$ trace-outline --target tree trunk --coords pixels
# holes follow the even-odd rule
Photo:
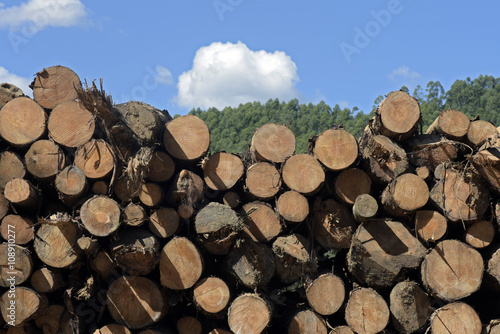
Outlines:
[[[357,333],[362,334],[379,333],[388,325],[390,312],[386,302],[375,290],[368,288],[358,288],[353,290],[350,294],[345,313],[345,319],[350,328]]]
[[[26,287],[17,287],[14,295],[11,294],[9,290],[3,293],[0,299],[0,309],[3,319],[8,323],[15,326],[27,323],[30,320],[36,317],[39,312],[43,311],[46,306],[46,299],[39,295],[37,292]]]
[[[47,116],[45,112],[39,104],[27,97],[19,97],[8,102],[0,111],[0,136],[15,147],[25,147],[39,139],[45,134],[47,123]]]
[[[74,148],[81,146],[88,142],[93,136],[95,128],[95,119],[93,114],[78,102],[72,101],[67,101],[56,106],[51,112],[48,121],[48,129],[50,137],[57,143],[64,146]]]
[[[409,149],[408,156],[410,162],[415,166],[419,167],[426,166],[432,171],[439,165],[444,162],[455,161],[459,153],[459,147],[460,143],[444,139],[440,135],[424,134],[408,140]]]
[[[326,322],[324,318],[320,315],[311,310],[304,310],[296,313],[292,319],[288,328],[288,334],[304,334],[308,333],[313,334],[327,334],[328,332]]]
[[[318,136],[314,143],[314,155],[328,170],[336,172],[343,170],[351,166],[358,159],[358,144],[354,136],[350,133],[342,129],[337,129],[328,129]]]
[[[171,157],[167,154],[161,151],[155,151],[152,155],[151,159],[148,165],[147,177],[150,181],[155,182],[165,182],[169,180],[173,175],[175,171],[175,166],[174,162]]]
[[[78,149],[75,154],[74,164],[79,168],[83,170],[86,176],[91,179],[100,179],[109,175],[115,166],[115,156],[110,145],[104,141],[99,139],[97,140],[93,139],[88,142]]]
[[[179,334],[202,334],[203,332],[202,323],[201,325],[200,321],[193,317],[189,316],[184,316],[177,321],[177,325],[176,326]]]
[[[243,224],[235,211],[228,206],[216,202],[212,202],[197,213],[195,220],[195,229],[200,242],[211,254],[218,255],[222,255],[227,254],[233,245],[238,234],[243,229]]]
[[[483,259],[479,252],[467,245],[457,240],[444,240],[436,245],[434,249],[426,255],[421,267],[421,272],[422,280],[429,293],[441,299],[448,301],[453,301],[467,297],[479,289],[482,280],[484,268]]]
[[[440,165],[435,172],[435,177],[437,181],[430,192],[430,199],[435,205],[441,209],[445,217],[453,222],[468,222],[475,221],[481,218],[488,208],[489,204],[489,191],[484,185],[482,180],[473,170],[461,168],[457,166]]]
[[[4,217],[1,223],[0,228],[0,232],[2,236],[5,240],[9,240],[13,243],[19,245],[24,245],[28,243],[34,239],[34,234],[33,223],[29,218],[23,217],[19,215],[12,214]]]
[[[446,234],[447,230],[447,222],[446,218],[437,211],[429,210],[420,210],[415,213],[415,228],[417,232],[420,239],[426,242],[435,242],[440,239]]]
[[[85,194],[87,190],[87,180],[83,170],[73,165],[71,165],[63,169],[57,176],[55,182],[55,186],[59,194],[59,197],[64,204],[70,207],[77,205],[80,200]]]
[[[305,195],[311,195],[319,191],[323,185],[325,180],[325,173],[320,164],[313,156],[306,154],[299,154],[293,156],[286,161],[283,167],[282,176],[284,183],[291,189]]]
[[[326,316],[332,315],[338,311],[344,302],[346,290],[345,291],[345,286],[341,278],[331,273],[327,273],[321,275],[313,281],[308,284],[306,288],[306,297],[309,305],[313,310],[319,314]]]
[[[375,218],[378,210],[378,205],[377,200],[368,194],[362,194],[357,197],[352,208],[353,216],[356,221],[359,222],[367,221],[371,219]]]
[[[271,206],[263,202],[256,201],[243,205],[241,215],[243,218],[246,226],[243,229],[247,235],[249,235],[254,241],[263,242],[268,242],[272,240],[281,233],[282,227],[278,215]]]
[[[416,133],[419,124],[421,120],[420,106],[417,100],[406,93],[402,91],[396,91],[389,94],[379,105],[375,113],[375,119],[373,123],[373,126],[375,133],[384,135],[397,141],[402,141],[407,139]]]
[[[269,303],[256,294],[243,294],[236,298],[232,303],[228,311],[228,323],[230,328],[233,333],[238,333],[259,334],[269,325],[271,318],[272,310]]]
[[[403,216],[411,213],[412,212],[425,206],[429,199],[429,189],[425,181],[416,174],[407,173],[397,177],[397,178],[390,182],[383,192],[381,198],[381,202],[384,206],[386,211],[393,216]]]
[[[373,180],[379,183],[387,183],[402,174],[407,172],[409,168],[409,162],[405,151],[397,144],[387,137],[383,136],[374,136],[369,138],[365,145],[362,148],[361,152],[365,167],[365,171],[371,176]]]
[[[259,199],[266,200],[273,198],[281,188],[281,179],[280,174],[276,168],[272,164],[265,162],[259,162],[247,168],[245,183],[250,194]]]
[[[476,148],[480,147],[487,142],[491,145],[495,145],[498,138],[498,132],[496,128],[492,123],[482,120],[475,120],[470,123],[467,133],[467,142],[472,146]]]
[[[53,142],[49,140],[38,140],[32,144],[25,156],[26,169],[39,180],[44,181],[52,182],[56,176],[65,166],[65,156],[61,149]]]
[[[40,220],[41,226],[38,228],[34,242],[34,248],[39,259],[48,265],[57,268],[66,268],[75,263],[80,259],[80,251],[77,242],[80,232],[68,215],[54,215],[48,220]]]
[[[295,136],[289,128],[283,125],[272,123],[266,123],[257,129],[254,134],[251,141],[250,150],[251,155],[255,161],[269,161],[275,163],[281,163],[293,155],[295,151],[296,141]]]
[[[27,281],[31,274],[33,269],[33,263],[32,258],[28,249],[14,244],[6,243],[2,243],[0,246],[0,266],[2,269],[0,273],[0,287],[9,288],[14,285],[19,285]]]
[[[313,274],[317,268],[317,260],[315,255],[311,253],[309,241],[306,238],[299,234],[292,234],[285,236],[281,236],[276,239],[272,245],[272,249],[275,255],[276,273],[279,279],[286,284],[291,283],[303,277],[307,274]]]
[[[104,196],[94,196],[86,201],[82,206],[80,210],[80,216],[82,223],[90,234],[100,237],[107,236],[116,230],[120,225],[120,209],[117,203],[111,198]]]
[[[164,313],[167,306],[164,300],[160,290],[152,281],[147,278],[138,276],[122,276],[115,280],[110,286],[107,292],[107,307],[112,317],[115,321],[132,329],[136,329],[143,328],[158,322]]]
[[[435,133],[444,135],[448,139],[461,141],[466,136],[470,123],[469,118],[463,113],[457,110],[448,109],[442,112],[431,125],[426,132],[426,134],[435,134]]]
[[[372,181],[368,174],[361,169],[355,168],[350,168],[343,171],[339,174],[335,180],[335,194],[339,200],[346,204],[353,205],[358,196],[365,194],[370,194],[371,190]]]
[[[356,224],[351,213],[346,206],[331,199],[322,202],[318,196],[314,205],[312,220],[312,234],[317,242],[325,249],[329,250],[333,248],[338,249],[345,248],[349,248],[353,234],[356,228]]]
[[[225,282],[219,278],[213,277],[210,277],[199,280],[193,288],[193,300],[200,309],[210,315],[215,315],[221,313],[228,306],[230,299],[230,293],[229,288]]]
[[[38,292],[42,294],[50,293],[55,291],[64,285],[63,277],[60,272],[46,267],[37,270],[32,274],[31,279],[31,286]]]
[[[6,185],[4,191],[4,195],[6,199],[20,209],[33,210],[38,208],[39,200],[39,193],[26,179],[16,178],[9,181]]]
[[[494,147],[489,149],[481,151],[472,156],[468,156],[468,159],[473,165],[480,174],[491,186],[491,187],[495,192],[500,194],[500,148]]]
[[[77,97],[77,91],[82,89],[79,77],[69,68],[57,65],[44,69],[36,74],[36,77],[29,87],[33,89],[33,97],[40,105],[47,109],[53,109],[62,102],[75,100]]]
[[[161,204],[163,199],[163,193],[162,189],[159,184],[153,183],[146,183],[141,186],[139,193],[138,192],[139,199],[145,206],[150,207],[155,207]]]
[[[431,305],[429,296],[422,290],[416,282],[412,281],[406,281],[396,284],[392,289],[390,295],[390,308],[393,326],[401,333],[415,333],[425,325],[431,314]]]
[[[183,290],[191,288],[198,280],[201,276],[203,269],[203,260],[201,255],[193,243],[184,237],[177,237],[172,239],[166,244],[161,252],[159,266],[161,282],[162,285],[170,289],[177,290]]]
[[[204,121],[197,117],[192,115],[186,115],[174,119],[167,123],[163,139],[164,145],[168,153],[177,159],[189,161],[199,159],[205,155],[208,150],[210,142],[210,135],[209,130]]]
[[[349,271],[359,282],[374,288],[379,288],[388,287],[403,279],[406,271],[418,268],[425,255],[425,248],[412,234],[404,225],[398,222],[392,221],[377,220],[361,223],[353,237],[350,249],[347,255],[347,262]]]
[[[160,245],[155,236],[151,233],[145,230],[139,229],[130,229],[128,230],[121,230],[116,237],[116,241],[111,246],[112,255],[119,266],[127,273],[134,276],[141,275],[147,275],[154,269],[155,269],[158,263]]]
[[[220,191],[225,191],[232,188],[242,177],[244,173],[244,167],[241,158],[233,154],[223,152],[219,152],[211,156],[207,159],[203,161],[202,166],[204,174],[204,180],[209,189]]]
[[[295,191],[292,190],[282,193],[278,199],[276,208],[282,218],[288,222],[297,223],[301,222],[305,220],[309,214],[309,204],[306,197]]]
[[[462,302],[454,302],[446,305],[436,310],[431,316],[430,325],[433,334],[467,333],[470,334],[481,334],[482,328],[481,320],[472,307]]]
[[[274,254],[270,247],[264,244],[252,241],[248,239],[242,239],[237,241],[226,258],[226,261],[229,273],[233,275],[237,280],[241,284],[248,288],[253,289],[264,287],[269,284],[275,273],[275,261]]]
[[[479,220],[468,227],[465,238],[466,242],[471,246],[478,249],[484,248],[490,245],[493,241],[495,234],[495,228],[490,221],[483,220]]]
[[[26,171],[24,164],[18,156],[13,152],[8,151],[0,152],[0,189],[3,190],[7,182],[15,178],[21,178],[21,179],[25,177]]]
[[[159,209],[152,213],[149,219],[149,228],[157,237],[162,238],[168,238],[172,236],[177,230],[179,226],[180,222],[180,218],[176,210],[172,208],[168,208],[164,207]]]
[[[198,203],[203,199],[204,182],[198,175],[193,172],[186,170],[181,170],[175,177],[168,192],[167,199],[174,205],[185,205],[187,209],[191,209],[191,214],[187,216],[183,214],[182,218],[190,218],[194,212],[193,206]]]

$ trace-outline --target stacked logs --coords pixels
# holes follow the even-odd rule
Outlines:
[[[382,102],[359,140],[337,125],[311,139],[310,152],[295,155],[295,136],[287,126],[269,123],[257,128],[244,156],[221,152],[209,152],[210,132],[203,120],[191,115],[171,119],[167,113],[137,101],[115,106],[103,90],[94,86],[83,88],[77,75],[68,68],[56,65],[38,73],[33,83],[33,100],[9,85],[0,85],[0,233],[4,241],[0,246],[0,309],[6,333],[331,333],[423,333],[429,329],[436,333],[499,333],[500,245],[496,232],[500,223],[500,144],[496,127],[487,122],[470,119],[458,110],[444,110],[424,135],[420,128],[421,115],[418,102],[403,91],[390,93]]]

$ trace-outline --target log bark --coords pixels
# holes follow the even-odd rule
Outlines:
[[[73,165],[65,167],[62,171],[57,174],[55,181],[55,186],[58,192],[59,196],[61,200],[66,206],[73,207],[78,204],[80,200],[85,194],[87,190],[87,180],[83,170]]]
[[[25,155],[26,168],[31,175],[35,176],[38,180],[52,182],[56,176],[65,166],[65,156],[62,150],[53,142],[49,140],[38,140],[32,144],[30,148]]]
[[[342,129],[328,129],[318,136],[314,144],[314,148],[313,150],[315,158],[319,160],[328,170],[338,172],[336,171],[341,171],[351,166],[358,159],[358,144],[354,136],[348,132]]]
[[[31,276],[31,286],[38,292],[42,294],[50,293],[55,291],[64,285],[62,274],[58,271],[45,267],[44,267],[35,271]]]
[[[490,245],[493,241],[495,234],[495,228],[490,221],[483,220],[479,220],[468,227],[465,238],[466,242],[471,246],[478,249],[484,248]]]
[[[311,195],[319,191],[325,182],[325,173],[320,164],[313,156],[306,154],[299,154],[293,156],[286,161],[283,167],[282,176],[284,183],[291,189],[305,195]]]
[[[398,222],[388,220],[384,221],[378,220],[361,223],[353,237],[350,249],[347,255],[347,261],[349,272],[355,277],[358,282],[362,283],[374,288],[381,288],[391,286],[404,278],[406,271],[418,268],[425,255],[425,248],[412,234],[404,225]]]
[[[373,123],[373,126],[375,133],[384,135],[392,139],[399,141],[406,140],[416,133],[421,118],[420,107],[418,101],[403,91],[396,91],[389,94],[379,105],[375,113],[375,119]]]
[[[12,145],[18,147],[26,147],[42,137],[45,134],[47,125],[47,116],[45,112],[39,104],[27,97],[19,97],[8,102],[0,111],[0,136]]]
[[[489,192],[482,180],[473,170],[461,168],[457,168],[458,166],[450,166],[440,165],[435,172],[436,183],[430,191],[430,199],[443,213],[446,218],[453,222],[469,222],[481,219],[488,207],[489,201]]]
[[[14,244],[2,243],[0,246],[0,266],[1,270],[0,275],[0,287],[9,288],[14,285],[19,285],[27,281],[31,274],[33,269],[33,263],[32,258],[28,249]]]
[[[309,306],[316,312],[321,315],[327,316],[336,313],[344,303],[345,295],[346,291],[345,286],[341,278],[331,273],[327,273],[321,275],[308,284],[306,288],[306,296]]]
[[[155,182],[165,182],[171,179],[175,171],[175,166],[174,162],[171,157],[167,154],[161,151],[155,151],[152,155],[151,159],[148,165],[147,177],[150,181]]]
[[[114,184],[114,193],[119,200],[124,203],[127,203],[137,199],[138,195],[141,190],[142,184],[131,184],[128,179],[129,178],[124,177],[120,177]]]
[[[448,109],[442,112],[431,125],[426,132],[426,134],[441,134],[450,139],[455,140],[461,141],[466,136],[470,123],[469,118],[463,113],[457,110]]]
[[[275,273],[275,258],[272,249],[267,245],[247,239],[242,239],[237,241],[235,245],[227,256],[226,261],[229,273],[241,284],[246,287],[252,289],[262,288],[269,284]]]
[[[116,235],[116,240],[111,246],[112,255],[118,265],[128,274],[136,276],[140,275],[143,276],[148,274],[157,267],[159,256],[160,245],[155,236],[151,233],[145,230],[139,229],[132,229],[130,230],[122,230]]]
[[[225,310],[229,304],[230,298],[230,293],[228,285],[221,279],[216,277],[210,277],[199,280],[193,288],[193,300],[200,309],[210,315],[215,315]]]
[[[471,156],[468,156],[468,160],[472,163],[475,168],[480,174],[489,184],[496,193],[500,193],[500,150],[497,146],[489,149],[481,151]]]
[[[69,216],[65,215],[54,215],[48,220],[40,220],[41,226],[38,228],[34,242],[34,249],[39,259],[49,266],[57,268],[66,268],[78,261],[81,257],[80,250],[77,243],[80,232]]]
[[[423,328],[432,313],[431,308],[431,304],[429,296],[422,290],[416,282],[412,281],[405,281],[397,284],[392,288],[390,295],[390,307],[392,323],[395,329],[397,329],[399,333],[414,333]]]
[[[78,102],[72,101],[68,101],[58,105],[52,110],[48,119],[48,125],[47,125],[50,137],[57,143],[64,146],[74,148],[81,146],[88,142],[93,136],[95,129],[95,118],[93,114]]]
[[[95,236],[102,237],[107,236],[116,230],[120,225],[120,209],[116,201],[108,197],[102,196],[94,196],[86,201],[82,206],[80,210],[80,218],[82,223],[89,233]]]
[[[424,134],[413,138],[408,141],[409,149],[410,152],[407,153],[409,160],[414,166],[421,167],[426,166],[432,171],[439,165],[444,162],[455,161],[458,156],[460,143],[445,139],[438,135],[432,134]]]
[[[111,146],[104,141],[99,139],[97,140],[93,139],[88,142],[78,149],[75,154],[74,164],[79,168],[83,170],[86,176],[91,179],[100,179],[109,175],[115,166],[115,156],[111,147]]]
[[[285,284],[291,283],[303,277],[307,274],[314,274],[317,268],[317,259],[310,249],[310,245],[307,239],[301,235],[296,233],[285,236],[281,236],[276,239],[272,245],[272,249],[275,255],[276,273],[277,277]]]
[[[304,221],[309,214],[309,204],[306,197],[295,191],[291,190],[280,195],[277,202],[277,210],[282,218],[288,222],[294,223],[298,223]]]
[[[279,172],[272,164],[265,162],[259,162],[247,168],[245,183],[250,194],[259,199],[266,200],[273,198],[281,188],[281,177]]]
[[[35,189],[33,185],[25,179],[16,178],[11,180],[5,185],[4,194],[5,198],[11,203],[20,209],[33,210],[38,208],[39,200],[40,200],[39,191]]]
[[[177,230],[179,226],[180,222],[180,218],[176,210],[172,208],[165,208],[167,207],[156,210],[149,218],[149,228],[157,237],[162,238],[168,238],[172,236]]]
[[[35,291],[26,287],[17,287],[14,297],[8,291],[4,292],[0,299],[0,309],[3,319],[8,323],[15,326],[25,324],[30,320],[34,318],[43,311],[46,306],[46,300]],[[12,304],[13,301],[16,309],[8,309]]]
[[[481,284],[483,275],[484,268],[483,259],[480,253],[469,246],[457,240],[444,240],[437,244],[431,252],[426,255],[421,267],[421,274],[424,285],[430,294],[446,301],[455,301],[466,297],[478,290]]]
[[[312,234],[317,242],[325,249],[328,250],[333,248],[338,249],[345,248],[349,248],[353,234],[356,228],[356,224],[351,213],[345,205],[337,202],[333,199],[329,199],[322,202],[318,196],[314,205],[312,220]]]
[[[495,145],[498,138],[498,132],[496,128],[492,123],[482,120],[475,120],[470,123],[467,133],[467,142],[472,146],[476,148],[480,147],[487,142],[491,145]]]
[[[430,325],[433,334],[467,333],[474,334],[480,334],[482,331],[482,327],[481,320],[472,307],[462,302],[455,302],[444,306],[436,310],[431,316]]]
[[[18,215],[12,214],[4,217],[1,223],[0,228],[0,232],[3,238],[4,239],[18,245],[24,245],[30,243],[34,238],[34,233],[33,222],[29,218]]]
[[[435,242],[440,239],[446,234],[447,230],[447,222],[445,217],[438,212],[433,210],[420,210],[415,213],[415,228],[417,232],[420,239],[426,242]]]
[[[169,241],[163,248],[161,252],[159,265],[161,284],[169,289],[178,290],[184,290],[192,287],[198,280],[201,276],[203,269],[203,262],[201,255],[193,243],[184,237],[176,237]]]
[[[138,276],[122,276],[115,280],[110,286],[107,293],[107,307],[112,317],[115,321],[132,329],[140,329],[158,322],[161,318],[165,311],[166,304],[160,291],[156,284],[147,278]]]
[[[21,160],[14,152],[8,151],[0,152],[0,189],[3,190],[7,182],[15,178],[24,178],[26,173],[26,169],[23,162]]]
[[[176,327],[179,333],[180,334],[202,334],[203,329],[202,325],[199,320],[193,317],[189,316],[187,316],[180,318],[177,322]]]
[[[197,117],[192,115],[186,115],[174,119],[166,124],[163,140],[164,145],[168,153],[172,156],[180,160],[190,161],[199,159],[205,155],[208,150],[210,142],[210,135],[209,130],[204,121]]]
[[[159,184],[153,183],[147,183],[143,184],[142,183],[139,193],[138,192],[139,199],[145,206],[150,207],[155,207],[161,204],[163,199],[163,193],[162,189]]]
[[[375,218],[378,210],[378,205],[377,200],[368,194],[362,194],[357,197],[352,208],[353,216],[356,221],[359,222],[367,221],[371,219]]]
[[[399,176],[389,183],[383,192],[381,198],[381,202],[388,213],[393,216],[403,216],[409,214],[414,211],[421,208],[426,205],[429,199],[429,189],[425,181],[416,174],[407,173]]]
[[[174,178],[168,192],[167,197],[170,203],[174,205],[185,205],[187,209],[191,209],[191,215],[182,215],[183,218],[190,218],[194,212],[193,207],[203,199],[203,195],[204,183],[201,177],[193,172],[186,170],[181,170]]]
[[[222,152],[218,152],[202,162],[202,167],[204,174],[204,180],[209,189],[220,191],[225,191],[230,189],[242,178],[244,171],[244,167],[241,158],[233,154]]]
[[[378,135],[378,136],[369,137],[365,145],[362,147],[361,152],[366,172],[371,176],[373,180],[379,183],[387,183],[402,174],[407,172],[409,168],[409,161],[405,151],[397,144],[387,137]]]
[[[357,197],[363,194],[370,194],[371,190],[372,181],[368,174],[361,169],[355,168],[350,168],[343,171],[339,174],[335,180],[335,194],[338,199],[344,203],[351,205],[353,205]]]
[[[258,334],[264,331],[265,328],[269,325],[271,318],[272,310],[268,302],[256,294],[243,294],[238,297],[232,302],[228,312],[228,323],[230,328],[233,333],[239,333]]]
[[[281,223],[277,214],[270,205],[263,202],[256,201],[243,205],[240,213],[244,220],[245,227],[242,230],[255,241],[262,242],[269,242],[279,235],[282,229]]]
[[[368,288],[357,288],[350,293],[345,312],[345,319],[350,328],[355,332],[361,334],[377,333],[383,331],[388,324],[390,312],[386,302],[375,290]]]
[[[326,322],[324,318],[320,315],[311,310],[304,310],[296,313],[292,319],[289,325],[288,330],[288,334],[304,334],[308,333],[327,334],[328,332]]]
[[[211,254],[218,255],[222,255],[227,254],[234,243],[238,234],[243,228],[243,224],[235,211],[228,206],[216,202],[212,202],[197,213],[195,220],[195,229],[200,242]]]
[[[24,96],[24,94],[22,90],[18,87],[12,84],[8,83],[1,83],[0,86],[0,109],[8,102],[15,98]]]
[[[266,123],[256,130],[252,138],[250,146],[250,153],[255,161],[268,161],[276,163],[282,163],[294,154],[296,143],[295,136],[289,128],[283,125],[272,123]]]
[[[40,105],[47,109],[53,109],[62,102],[75,100],[77,97],[77,91],[82,89],[79,77],[69,68],[61,66],[52,66],[37,73],[35,78],[29,87],[33,89],[33,97]]]

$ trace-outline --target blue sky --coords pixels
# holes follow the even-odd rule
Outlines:
[[[174,114],[184,114],[194,107],[217,107],[273,98],[284,100],[296,98],[302,103],[325,101],[332,106],[336,104],[370,111],[376,97],[406,85],[412,90],[418,84],[425,86],[430,81],[440,81],[446,90],[457,79],[474,78],[481,74],[499,77],[500,32],[499,25],[500,2],[410,0],[352,1],[211,0],[124,1],[44,0],[0,0],[0,82],[16,83],[29,94],[28,84],[36,72],[53,65],[63,65],[71,68],[84,80],[103,79],[104,87],[117,103],[133,99],[143,101]]]

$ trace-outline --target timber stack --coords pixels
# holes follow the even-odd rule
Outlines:
[[[336,124],[311,139],[309,153],[295,152],[295,135],[286,125],[267,123],[255,130],[247,152],[241,155],[210,151],[210,128],[193,114],[172,119],[168,113],[138,101],[115,105],[101,86],[82,84],[76,73],[63,66],[53,66],[38,72],[31,86],[34,98],[26,97],[14,85],[0,84],[0,246],[0,333],[139,333],[143,334],[260,333],[448,333],[500,333],[500,198],[500,143],[496,126],[481,120],[471,120],[459,110],[444,110],[426,132],[422,134],[419,102],[403,91],[392,92],[382,101],[359,140]]]

